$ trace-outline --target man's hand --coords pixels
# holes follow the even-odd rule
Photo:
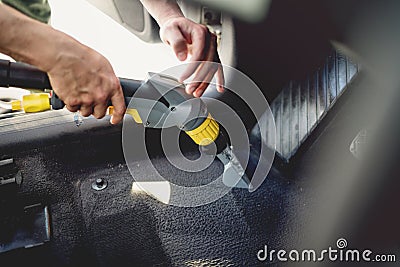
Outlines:
[[[125,105],[123,93],[120,83],[107,59],[95,51],[78,43],[72,42],[67,42],[57,57],[57,61],[48,72],[53,89],[64,102],[68,110],[74,112],[79,110],[82,116],[87,116],[92,115],[97,118],[101,118],[105,116],[108,106],[109,99],[111,100],[114,107],[114,111],[111,121],[112,124],[116,124],[122,120],[125,110]]]
[[[122,120],[125,110],[125,103],[120,83],[107,59],[92,49],[80,43],[71,37],[47,25],[31,19],[19,12],[5,5],[0,3],[0,36],[7,36],[7,38],[0,38],[0,52],[9,55],[15,59],[35,66],[48,73],[52,86],[54,90],[70,111],[80,111],[83,116],[88,116],[92,114],[97,118],[103,118],[106,112],[108,101],[111,100],[114,107],[111,123],[116,124]]]
[[[186,88],[187,93],[192,94],[196,97],[200,97],[208,86],[214,75],[216,74],[217,89],[220,93],[224,91],[224,78],[222,66],[219,64],[211,64],[206,62],[212,62],[221,63],[217,51],[217,37],[209,31],[206,26],[196,23],[184,17],[183,13],[175,0],[141,0],[141,1],[150,14],[155,18],[160,27],[160,36],[163,42],[171,46],[176,55],[179,60],[184,61],[190,56],[188,66],[180,78],[181,83],[194,74],[193,83],[188,84]]]
[[[177,57],[181,61],[185,61],[190,54],[190,63],[185,71],[180,78],[181,83],[193,74],[194,74],[193,80],[196,81],[187,85],[186,90],[187,94],[192,94],[196,97],[200,97],[208,86],[214,75],[216,73],[217,83],[217,89],[219,92],[223,92],[224,79],[222,67],[218,64],[206,64],[210,61],[220,63],[220,61],[217,50],[217,37],[209,31],[206,26],[196,23],[184,17],[174,17],[165,21],[160,28],[160,35],[163,42],[171,46]]]

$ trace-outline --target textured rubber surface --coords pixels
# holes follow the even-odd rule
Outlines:
[[[271,104],[271,109],[274,116],[275,124],[267,126],[269,132],[275,129],[278,137],[276,140],[276,148],[279,155],[287,161],[295,154],[297,150],[331,108],[340,96],[342,92],[349,84],[357,74],[358,70],[358,66],[347,57],[341,53],[333,50],[325,62],[325,63],[313,73],[303,80],[293,80],[286,84],[280,94],[274,100]]]

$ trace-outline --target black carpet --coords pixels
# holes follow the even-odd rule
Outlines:
[[[131,188],[133,179],[123,159],[120,142],[120,132],[110,136],[88,136],[70,140],[62,144],[45,146],[13,155],[24,174],[24,181],[20,191],[15,197],[22,206],[39,202],[50,207],[52,232],[52,237],[50,242],[40,247],[9,252],[0,256],[0,262],[12,262],[13,266],[23,266],[31,261],[44,266],[255,266],[259,264],[256,255],[266,244],[277,249],[284,246],[295,232],[288,228],[303,202],[300,198],[300,187],[293,182],[284,178],[276,170],[272,170],[262,186],[254,194],[242,189],[234,189],[216,202],[203,206],[192,208],[182,208],[164,204],[144,194],[131,194]],[[191,184],[191,180],[212,180],[222,172],[222,164],[217,160],[207,169],[198,173],[186,173],[173,167],[162,156],[152,158],[153,165],[164,175],[182,184]],[[109,182],[108,187],[102,191],[96,191],[91,188],[91,183],[97,178],[104,178]],[[148,176],[145,165],[138,169]]]

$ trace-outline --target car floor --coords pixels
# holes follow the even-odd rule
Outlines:
[[[256,192],[250,193],[246,190],[235,188],[219,200],[207,205],[190,208],[178,207],[164,204],[145,194],[133,194],[131,190],[134,179],[130,173],[122,156],[120,132],[116,131],[112,135],[82,136],[78,139],[71,138],[61,144],[50,145],[19,152],[14,158],[19,168],[23,170],[24,180],[20,190],[12,200],[14,207],[22,206],[39,202],[49,206],[51,221],[51,241],[42,246],[8,252],[0,256],[1,262],[12,262],[14,266],[20,266],[33,261],[46,266],[215,266],[256,266],[261,263],[257,260],[257,252],[266,245],[278,249],[286,245],[297,233],[293,221],[299,211],[307,206],[302,186],[295,181],[285,178],[278,170],[273,168],[262,185]],[[222,171],[222,164],[217,160],[203,171],[196,173],[189,173],[176,169],[162,156],[154,156],[151,162],[166,179],[175,178],[174,182],[192,185],[192,181],[211,180],[217,177]],[[95,191],[90,187],[95,178],[105,178],[108,182],[108,187],[101,191]],[[144,163],[139,162],[138,175],[151,176]],[[190,158],[194,152],[189,149],[186,153]],[[3,222],[3,227],[11,227]]]

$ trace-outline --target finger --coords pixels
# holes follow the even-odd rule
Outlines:
[[[185,90],[187,94],[193,94],[193,93],[196,89],[197,88],[200,86],[201,82],[192,82],[188,84],[187,83]]]
[[[206,77],[205,77],[203,82],[197,87],[193,94],[193,96],[197,97],[201,97],[202,96],[204,92],[207,88],[209,86],[210,82],[211,81],[214,74],[212,73],[208,73]]]
[[[204,63],[200,70],[198,75],[192,81],[197,81],[190,84],[186,87],[186,91],[188,94],[192,94],[196,97],[200,97],[204,92],[209,85],[215,73],[216,73],[216,87],[217,91],[221,93],[224,92],[224,77],[222,65],[218,65],[218,66],[214,63],[210,63],[204,62]]]
[[[82,116],[86,117],[90,116],[93,112],[93,108],[92,106],[88,106],[84,105],[80,107],[79,111]]]
[[[217,62],[214,64],[218,64],[218,68],[216,74],[216,85],[217,91],[221,93],[224,92],[225,79],[224,78],[223,66],[219,63],[221,62],[219,56],[217,49],[216,40],[217,37],[214,34],[212,37],[210,51],[209,49],[209,54],[207,55],[208,59],[211,57],[213,57],[212,61]]]
[[[200,84],[194,93],[194,96],[197,97],[201,96],[204,92],[204,91],[208,86],[215,73],[216,79],[216,88],[218,92],[224,92],[224,77],[222,65],[220,63],[220,59],[217,50],[217,44],[216,42],[217,38],[215,34],[211,34],[210,47],[206,56],[206,61],[201,68],[203,69],[199,73],[199,77],[204,80],[204,84]]]
[[[203,80],[206,75],[206,73],[202,74],[199,74],[202,68],[202,65],[204,65],[204,62],[198,62],[197,66],[198,66],[194,76],[190,83],[186,85],[186,93],[191,94],[193,94],[194,91],[196,91],[203,81]]]
[[[208,85],[212,79],[217,70],[217,65],[214,63],[210,62],[206,61],[208,62],[203,62],[196,71],[195,75],[193,79],[194,83],[191,84],[191,86],[188,91],[190,90],[191,92],[196,91],[201,87],[201,89],[205,89]],[[201,91],[205,91],[203,90],[198,90]],[[205,88],[202,87],[206,86],[205,87]]]
[[[195,72],[198,67],[202,62],[198,61],[194,62],[191,62],[187,64],[186,63],[186,67],[179,79],[179,83],[180,81],[181,83],[190,77]]]
[[[204,82],[200,84],[193,93],[193,96],[196,97],[201,97],[209,85],[209,83]]]
[[[98,104],[94,106],[93,111],[93,116],[98,119],[100,119],[104,117],[106,113],[107,109],[108,106],[106,104],[102,103],[103,104]]]
[[[226,90],[224,89],[225,81],[224,74],[222,65],[219,65],[216,75],[217,83],[217,91],[220,93],[222,93]]]
[[[188,49],[187,47],[188,43],[187,41],[181,32],[178,27],[174,27],[169,30],[164,32],[164,42],[171,46],[174,52],[179,60],[182,61],[186,60],[188,53]]]
[[[208,28],[201,26],[203,27],[198,27],[192,31],[191,36],[192,44],[192,48],[191,50],[192,54],[191,61],[202,61],[207,53],[210,47],[210,42],[211,34],[208,30]]]
[[[118,124],[123,118],[124,114],[126,110],[125,102],[121,86],[119,84],[119,88],[116,91],[111,98],[111,100],[113,107],[114,107],[113,112],[111,119],[111,124]]]
[[[69,105],[66,105],[66,108],[71,112],[77,112],[79,110],[80,106],[78,105],[73,106]]]
[[[202,61],[205,59],[205,55],[208,54],[209,44],[210,38],[210,34],[207,28],[202,27],[195,30],[193,30],[191,40],[192,38],[192,46],[191,53],[192,51],[192,56],[190,60],[192,63],[187,66],[185,70],[182,74],[179,81],[183,81],[190,77],[195,71],[200,63],[195,61]]]
[[[215,63],[205,62],[203,62],[198,68],[193,79],[194,82],[190,84],[186,90],[189,94],[191,94],[199,89],[200,89],[199,92],[205,91],[203,89],[207,88],[209,83],[212,79],[213,76],[217,70]]]

